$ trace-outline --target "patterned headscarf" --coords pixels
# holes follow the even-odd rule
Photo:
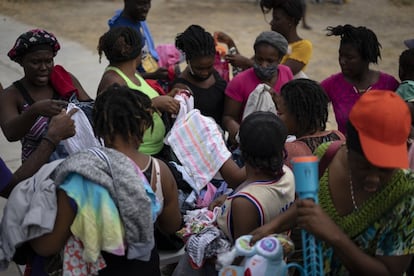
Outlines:
[[[20,35],[17,39],[12,49],[8,53],[9,58],[14,61],[18,62],[19,59],[31,51],[33,47],[44,45],[46,46],[50,46],[53,52],[54,57],[60,48],[60,44],[58,42],[56,38],[53,34],[41,29],[34,29]]]

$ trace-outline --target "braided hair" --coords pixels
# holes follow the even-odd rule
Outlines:
[[[269,13],[272,9],[280,9],[284,11],[289,17],[293,18],[296,25],[299,23],[303,16],[304,12],[304,7],[301,1],[302,0],[261,0],[260,2],[260,6],[263,13],[265,14]]]
[[[152,114],[154,111],[151,100],[143,93],[115,83],[107,88],[106,90],[97,96],[93,110],[93,120],[95,136],[99,138],[105,138],[112,142],[115,138],[116,135],[121,135],[127,142],[131,136],[136,136],[141,142],[145,131],[150,127],[153,128],[153,119]]]
[[[125,26],[119,26],[112,28],[100,37],[98,47],[97,47],[99,55],[99,62],[101,62],[102,54],[104,52],[106,57],[111,64],[118,62],[121,62],[131,60],[139,56],[141,52],[143,45],[142,38],[138,31],[131,27]]]
[[[297,130],[301,133],[297,133],[298,137],[311,134],[321,130],[325,130],[328,117],[328,98],[323,89],[316,81],[308,79],[295,79],[282,86],[281,91],[281,96],[288,111],[295,119],[297,126]]]
[[[287,135],[287,129],[283,123],[274,113],[258,111],[247,116],[242,122],[239,129],[240,149],[242,153],[242,157],[244,161],[254,168],[256,168],[276,174],[281,174],[284,161],[284,146]]]
[[[327,28],[327,36],[340,36],[341,40],[340,45],[349,44],[353,45],[357,49],[363,60],[376,64],[378,63],[378,58],[381,59],[381,55],[380,50],[382,46],[379,42],[375,33],[371,30],[363,26],[355,27],[351,25],[348,24],[344,25],[339,25],[335,27],[331,26]]]
[[[198,25],[190,25],[184,32],[177,35],[175,40],[175,44],[176,48],[182,51],[185,55],[187,60],[192,60],[193,58],[209,56],[214,56],[216,52],[215,45],[213,37],[210,33],[205,31],[205,29]]]

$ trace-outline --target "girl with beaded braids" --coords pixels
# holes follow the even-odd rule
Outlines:
[[[282,121],[273,112],[254,112],[246,117],[241,124],[239,136],[242,155],[245,162],[246,178],[244,182],[238,186],[232,194],[220,198],[211,204],[210,208],[222,205],[217,218],[217,226],[232,243],[239,237],[249,233],[258,227],[269,222],[287,209],[293,203],[295,195],[295,189],[293,173],[284,163],[285,153],[284,146],[287,135],[287,130]],[[206,261],[202,269],[192,270],[189,266],[188,255],[185,255],[180,261],[173,275],[217,275],[213,262]]]
[[[104,73],[99,84],[97,93],[98,95],[112,84],[117,83],[121,85],[126,85],[130,88],[146,95],[151,99],[152,103],[157,110],[173,114],[177,114],[179,110],[179,102],[169,95],[159,95],[140,75],[136,70],[137,66],[141,61],[141,52],[142,44],[141,37],[137,31],[130,27],[114,27],[101,36],[99,42],[98,51],[101,58],[103,52],[110,63]],[[163,140],[166,132],[164,123],[159,113],[154,111],[153,115],[154,125],[152,129],[149,129],[145,132],[143,140],[139,149],[142,153],[153,155],[160,154],[164,146]]]
[[[328,117],[328,99],[322,87],[316,81],[308,79],[295,79],[282,86],[280,96],[276,97],[275,103],[277,108],[277,113],[279,117],[284,123],[288,130],[288,134],[296,136],[296,141],[304,142],[309,148],[313,152],[321,143],[338,140],[345,140],[344,135],[336,130],[326,130],[326,124]]]
[[[201,114],[212,117],[221,126],[224,104],[224,93],[226,86],[226,81],[220,77],[218,73],[214,68],[215,57],[216,51],[213,37],[200,26],[196,25],[190,25],[184,32],[177,35],[175,43],[177,48],[185,54],[187,66],[177,79],[175,79],[172,86],[178,88],[190,89],[193,94],[194,100],[194,107],[200,110]]]
[[[41,256],[48,256],[59,253],[73,236],[83,242],[85,249],[82,256],[91,257],[90,249],[99,254],[98,263],[105,261],[106,266],[100,265],[94,269],[99,270],[99,275],[160,275],[159,259],[154,240],[154,227],[166,233],[173,233],[178,230],[181,224],[181,216],[178,206],[178,194],[176,184],[172,174],[164,162],[136,150],[142,141],[145,130],[154,126],[152,114],[155,111],[150,100],[145,94],[114,84],[98,95],[94,106],[93,117],[95,135],[104,141],[105,147],[92,148],[72,155],[61,163],[55,171],[54,180],[57,186],[57,217],[52,232],[30,241],[30,243],[35,252]],[[87,227],[89,234],[85,233],[79,225]],[[87,259],[79,258],[81,263]],[[70,265],[63,268],[70,269]]]
[[[333,75],[322,81],[321,84],[332,103],[339,131],[346,135],[346,124],[351,108],[360,97],[366,92],[372,89],[381,90],[390,90],[395,91],[400,83],[392,76],[383,72],[370,69],[370,63],[377,64],[381,55],[380,51],[381,45],[373,31],[363,26],[356,27],[348,24],[327,28],[327,36],[339,36],[340,40],[338,61],[341,68],[341,72]]]

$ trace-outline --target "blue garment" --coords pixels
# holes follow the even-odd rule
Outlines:
[[[4,161],[0,157],[0,191],[1,191],[7,187],[10,182],[12,178],[12,173],[6,165]]]
[[[108,26],[111,28],[118,26],[128,26],[133,28],[137,30],[141,35],[148,50],[152,57],[154,57],[158,62],[159,58],[158,53],[156,52],[153,40],[150,31],[146,22],[147,21],[144,21],[134,22],[127,18],[122,16],[122,14],[123,10],[117,10],[112,18],[108,20]]]

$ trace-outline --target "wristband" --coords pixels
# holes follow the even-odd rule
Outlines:
[[[47,136],[43,136],[42,139],[46,140],[48,142],[53,146],[54,150],[56,149],[57,145],[58,144],[54,142],[51,138],[46,135]]]

